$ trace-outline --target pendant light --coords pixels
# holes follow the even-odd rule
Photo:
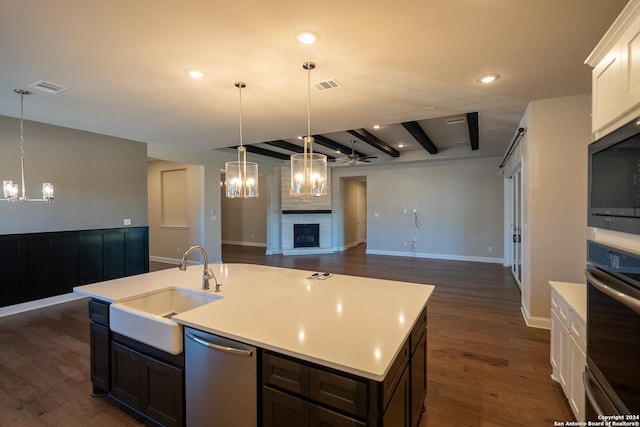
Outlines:
[[[304,139],[304,149],[303,153],[293,154],[290,159],[291,167],[291,181],[290,196],[295,197],[315,197],[322,196],[327,194],[327,156],[313,152],[313,145],[314,139],[311,135],[310,122],[310,101],[311,85],[310,76],[311,72],[315,67],[315,63],[311,62],[305,62],[302,67],[308,72],[308,76],[307,135]]]
[[[253,198],[258,197],[258,167],[257,163],[246,161],[246,148],[243,144],[242,113],[242,89],[246,87],[246,83],[242,82],[237,82],[233,84],[239,89],[240,101],[240,145],[237,149],[238,161],[225,162],[225,172],[226,194],[226,198]]]
[[[27,202],[44,202],[49,203],[53,200],[54,190],[53,184],[49,183],[42,183],[42,199],[29,199],[26,195],[25,175],[24,166],[24,110],[23,106],[24,96],[32,94],[29,91],[21,89],[14,89],[14,92],[20,95],[20,152],[22,192],[20,196],[20,189],[17,183],[15,185],[12,180],[3,180],[3,192],[4,198],[0,199],[12,202],[18,201]]]

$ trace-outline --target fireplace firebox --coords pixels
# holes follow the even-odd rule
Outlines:
[[[320,224],[294,224],[294,248],[305,247],[320,247],[319,232]]]

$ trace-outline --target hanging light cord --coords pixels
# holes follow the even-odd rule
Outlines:
[[[24,97],[25,93],[28,94],[30,93],[25,91],[20,91],[20,148],[21,170],[22,197],[22,200],[26,200],[25,180],[24,167],[24,118],[23,105]]]
[[[243,117],[242,110],[242,88],[244,87],[244,83],[240,82],[235,84],[238,87],[239,91],[239,115],[240,119],[239,124],[240,146],[240,150],[238,152],[238,160],[240,163],[240,151],[244,150],[243,141],[243,130],[242,121]]]
[[[307,136],[311,138],[310,123],[310,110],[311,88],[311,84],[310,80],[311,70],[312,68],[311,63],[307,63],[306,67],[308,72],[308,97],[307,108],[308,112],[307,117],[308,117],[307,124]]]

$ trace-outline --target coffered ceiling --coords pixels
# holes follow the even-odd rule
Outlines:
[[[187,0],[179,2],[152,0],[94,2],[77,0],[0,0],[0,115],[19,117],[19,97],[12,91],[42,80],[69,88],[55,95],[36,90],[25,101],[25,119],[146,142],[202,151],[238,145],[239,99],[235,81],[244,81],[243,98],[244,143],[263,150],[291,154],[279,141],[300,146],[297,137],[307,132],[307,74],[301,63],[314,60],[316,68],[311,75],[312,83],[333,79],[340,87],[319,91],[311,89],[311,132],[351,149],[362,155],[377,156],[372,162],[412,159],[501,156],[517,130],[518,123],[529,101],[590,92],[590,68],[582,63],[624,6],[627,0],[401,0],[396,2],[363,0],[313,2],[308,0],[235,1]],[[409,131],[422,128],[438,151],[431,154]],[[314,31],[319,37],[314,45],[301,45],[294,36],[301,31]],[[317,142],[316,148],[342,162],[346,155]],[[352,132],[373,137],[398,153],[375,147]],[[482,85],[477,78],[490,72],[501,75],[492,85]],[[201,69],[206,77],[196,80],[186,75],[189,69]],[[477,139],[470,120],[476,119]],[[479,149],[471,149],[474,138]]]

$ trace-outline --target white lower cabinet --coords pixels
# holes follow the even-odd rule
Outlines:
[[[551,327],[550,360],[552,368],[552,378],[561,385],[571,408],[577,421],[585,421],[584,387],[582,381],[582,375],[585,369],[586,361],[585,351],[586,347],[585,321],[580,317],[571,305],[556,289],[552,287],[551,294]]]

